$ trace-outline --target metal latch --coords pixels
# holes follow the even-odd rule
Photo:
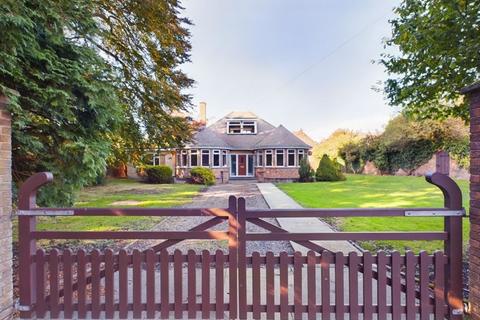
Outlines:
[[[457,315],[463,315],[464,313],[463,309],[452,309],[452,315],[456,316]]]
[[[74,215],[74,210],[48,210],[37,209],[33,210],[18,210],[18,215],[21,216],[70,216]]]
[[[464,216],[465,214],[465,209],[461,209],[461,210],[427,210],[405,211],[405,216],[414,217],[421,217],[436,216],[440,217],[451,216]]]

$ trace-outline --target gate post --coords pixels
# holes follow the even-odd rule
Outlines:
[[[480,320],[480,82],[461,90],[461,92],[467,96],[470,106],[470,204],[469,217],[471,226],[470,230],[469,251],[469,307],[472,320]]]
[[[12,200],[12,185],[11,162],[11,120],[10,115],[6,108],[8,101],[6,97],[0,94],[0,175],[1,179],[0,186],[0,319],[10,319],[12,315],[13,297],[12,274],[12,263],[13,259],[12,252],[12,226],[11,222]]]
[[[446,282],[445,289],[446,301],[448,305],[449,319],[459,320],[463,318],[464,305],[463,304],[463,253],[462,230],[462,216],[448,216],[444,218],[444,230],[447,234],[448,238],[444,243],[444,251],[448,258],[448,263],[445,269],[445,276]],[[444,198],[444,207],[453,210],[463,210],[462,203],[462,196],[461,191],[457,184],[451,178],[446,175],[438,173],[427,176],[427,181],[436,186],[442,191]]]
[[[36,226],[36,217],[27,215],[19,215],[19,231],[18,235],[19,247],[19,309],[21,318],[31,318],[32,314],[32,309],[35,303],[36,283],[34,257],[36,249],[36,241],[32,234],[35,230]],[[38,188],[52,181],[53,177],[51,173],[44,172],[38,173],[27,179],[22,185],[19,192],[19,198],[18,207],[19,211],[25,210],[27,211],[36,207],[36,197]]]
[[[228,210],[230,214],[228,219],[229,229],[228,234],[229,232],[228,248],[229,246],[229,264],[228,262],[229,268],[229,319],[237,319],[238,305],[237,296],[238,290],[238,278],[237,274],[238,268],[238,226],[237,213],[238,215],[237,198],[234,196],[229,196],[229,205]]]

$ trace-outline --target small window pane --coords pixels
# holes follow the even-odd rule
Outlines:
[[[276,166],[284,166],[284,151],[282,150],[276,150]]]
[[[195,167],[193,166],[198,166],[198,159],[197,152],[198,154],[197,150],[191,150],[190,162],[190,166]]]
[[[295,166],[295,150],[288,150],[288,164],[286,165],[291,166]]]

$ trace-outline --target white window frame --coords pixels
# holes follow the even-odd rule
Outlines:
[[[296,151],[295,149],[287,149],[287,153],[286,162],[287,167],[295,167],[297,166]],[[289,161],[291,153],[292,155],[293,153],[293,165],[290,165]]]
[[[265,150],[265,167],[273,167],[274,165],[274,155],[273,150],[269,149],[270,150]],[[271,163],[270,165],[266,164],[268,163],[267,160],[268,155],[272,156],[271,157]]]
[[[300,164],[301,159],[300,156],[303,157],[301,158],[305,157],[305,151],[303,149],[299,149],[301,150],[298,150],[297,155],[297,162],[299,166]]]
[[[187,150],[181,150],[180,154],[180,158],[179,165],[181,167],[188,167],[189,161],[189,155]],[[185,156],[185,160],[187,161],[183,161],[183,156]]]
[[[275,166],[278,167],[285,167],[285,150],[283,149],[276,149],[275,152]],[[282,154],[282,165],[279,165],[278,162],[278,155]]]
[[[206,149],[202,149],[200,155],[200,166],[209,168],[211,165],[211,159],[210,150]],[[204,155],[207,155],[208,157],[207,165],[204,165],[203,160]]]
[[[256,167],[263,167],[264,165],[265,155],[263,150],[261,151],[257,151],[256,157],[257,155]],[[262,159],[262,161],[259,160]]]
[[[222,165],[224,167],[228,167],[228,152],[226,150],[222,150],[221,166]]]
[[[199,153],[197,149],[191,149],[189,153],[189,167],[198,167],[199,165]],[[196,165],[192,165],[192,163],[191,161],[194,154],[196,157]]]
[[[221,158],[221,154],[220,150],[212,150],[211,162],[211,166],[215,168],[221,167],[222,163],[221,164],[222,159]],[[215,165],[215,156],[218,156],[218,165]]]
[[[237,120],[228,120],[227,123],[227,134],[237,135],[239,134],[248,135],[257,134],[257,121],[255,120],[245,120],[239,119]],[[249,127],[252,123],[254,127],[254,132],[244,132],[243,129],[244,123],[248,123]],[[240,132],[238,133],[230,132],[230,126],[233,124],[235,124],[235,126],[239,125],[240,127]]]

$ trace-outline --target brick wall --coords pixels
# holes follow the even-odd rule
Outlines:
[[[256,176],[259,182],[268,181],[290,181],[297,180],[299,177],[298,168],[296,167],[289,168],[289,167],[264,167],[260,168],[256,168]]]
[[[11,121],[10,116],[5,107],[7,100],[4,96],[0,96],[0,319],[11,319],[13,301],[12,274],[12,236],[11,213],[11,200],[12,196],[11,191]]]
[[[470,115],[471,119],[470,126],[470,157],[470,222],[471,224],[469,248],[469,260],[470,278],[469,282],[470,296],[470,308],[472,320],[480,320],[480,83],[466,88],[462,91],[468,97],[470,104]]]

